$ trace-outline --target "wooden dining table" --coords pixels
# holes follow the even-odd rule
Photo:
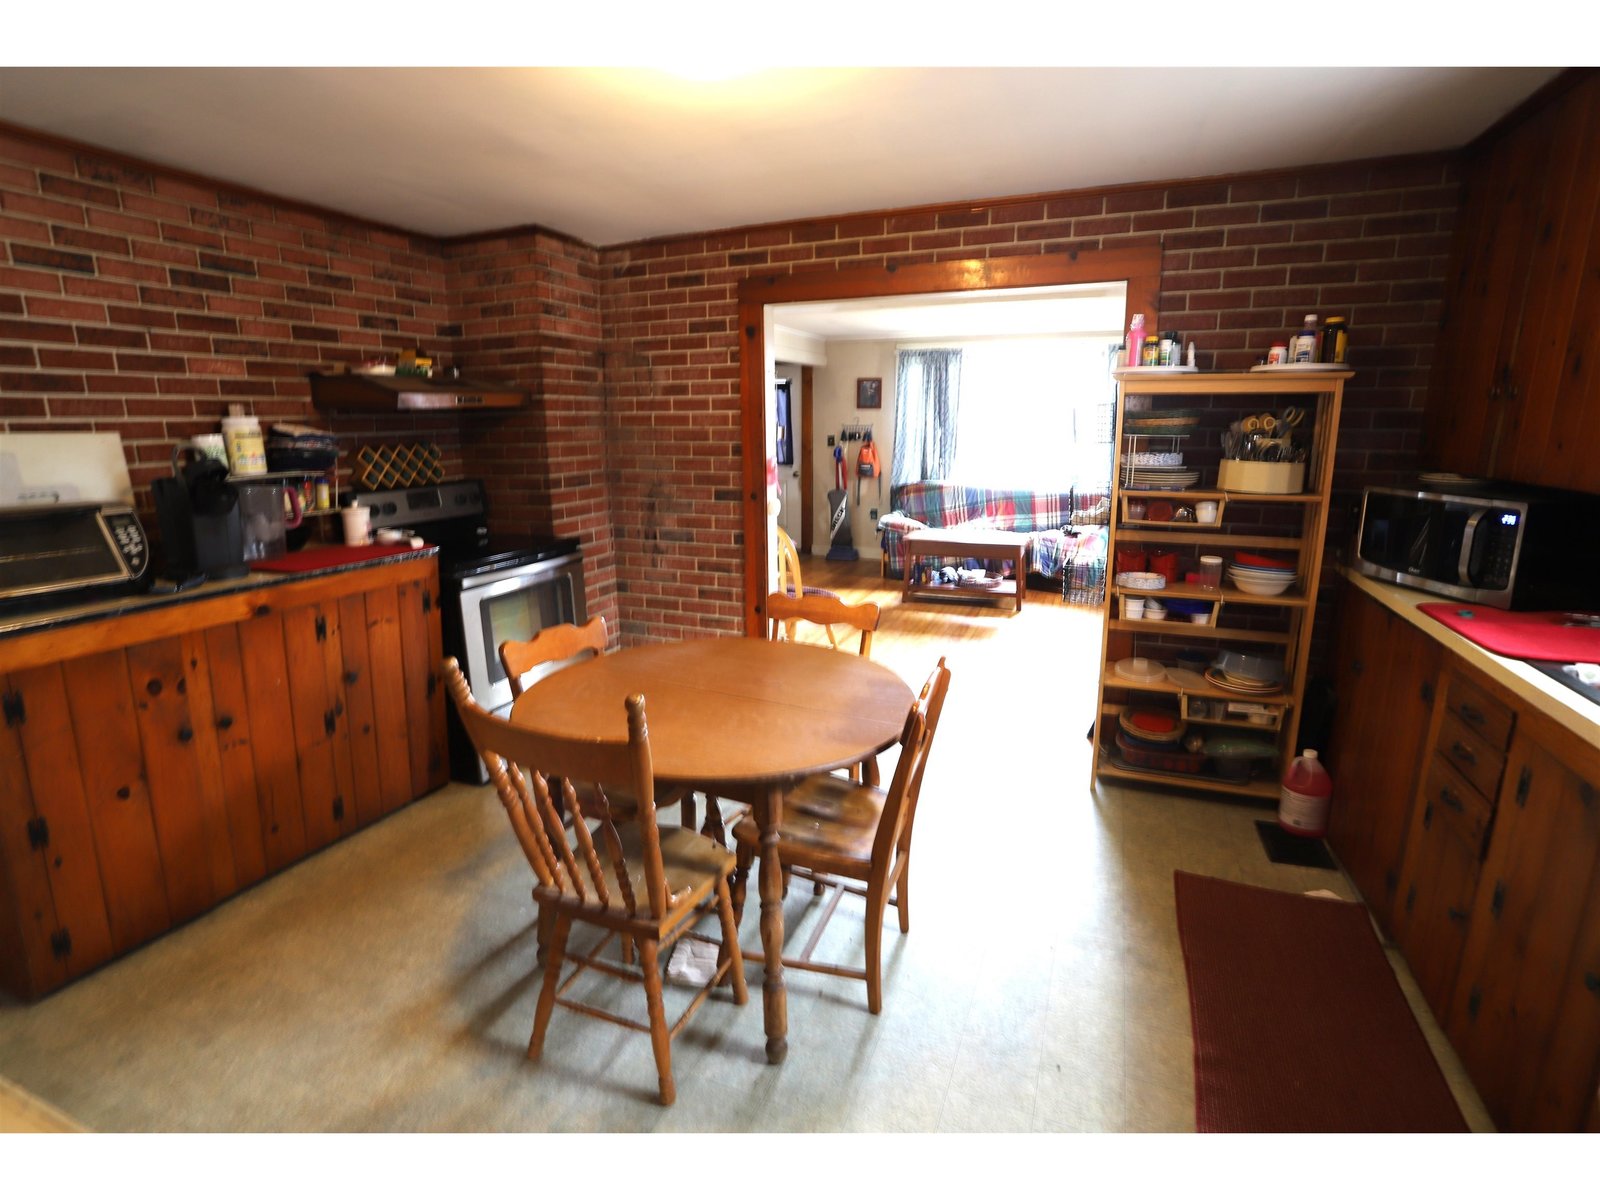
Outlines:
[[[682,786],[749,804],[760,831],[760,928],[764,958],[763,998],[767,1061],[781,1063],[787,1051],[786,995],[783,974],[783,877],[779,839],[785,793],[798,779],[854,764],[897,743],[914,697],[909,686],[889,668],[860,656],[822,647],[742,637],[647,644],[603,655],[549,674],[532,685],[515,701],[510,719],[516,724],[557,736],[626,739],[625,699],[633,693],[643,694],[658,795]]]

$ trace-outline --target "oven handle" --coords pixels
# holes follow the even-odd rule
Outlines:
[[[519,566],[480,576],[470,577],[459,582],[459,590],[462,595],[497,588],[501,583],[511,586],[498,588],[498,593],[527,586],[530,582],[567,572],[582,561],[582,554],[572,554],[557,558]]]
[[[1470,568],[1476,539],[1479,534],[1479,525],[1490,510],[1481,507],[1474,510],[1468,519],[1463,531],[1462,543],[1458,563],[1458,579],[1461,585],[1467,587],[1476,586],[1470,574]]]

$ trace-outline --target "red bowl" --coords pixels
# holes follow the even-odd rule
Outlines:
[[[1239,564],[1245,566],[1290,570],[1295,569],[1296,563],[1290,561],[1244,551],[1237,551],[1234,555],[1235,561]]]

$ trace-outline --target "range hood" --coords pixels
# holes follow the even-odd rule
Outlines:
[[[310,377],[312,401],[315,408],[322,411],[465,411],[483,409],[505,410],[524,407],[528,401],[528,394],[503,384],[494,384],[460,378],[432,378],[414,375],[338,374],[311,373]]]

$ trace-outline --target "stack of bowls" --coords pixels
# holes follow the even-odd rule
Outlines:
[[[1283,565],[1261,556],[1239,554],[1227,568],[1228,580],[1240,591],[1249,594],[1265,596],[1276,596],[1288,590],[1296,582],[1297,570],[1293,565]]]

